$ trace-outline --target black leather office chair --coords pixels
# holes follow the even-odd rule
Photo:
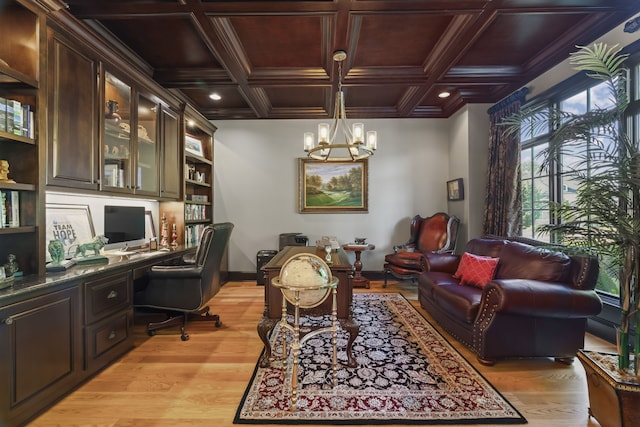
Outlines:
[[[161,322],[153,322],[148,324],[147,331],[150,336],[154,335],[157,329],[181,324],[181,338],[184,342],[190,338],[185,331],[187,320],[199,320],[214,321],[218,328],[221,324],[219,315],[209,313],[209,307],[205,305],[220,289],[220,267],[222,258],[227,246],[234,225],[230,223],[221,223],[207,226],[203,232],[194,258],[180,265],[172,266],[153,266],[149,273],[149,280],[146,287],[136,292],[134,296],[134,306],[167,311],[167,319]]]

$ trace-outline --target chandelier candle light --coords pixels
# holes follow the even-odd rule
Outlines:
[[[365,159],[372,155],[377,146],[377,131],[366,131],[366,144],[365,142],[364,123],[354,123],[351,130],[346,121],[344,94],[342,90],[342,62],[347,58],[347,53],[342,50],[334,51],[333,58],[338,64],[338,89],[335,100],[333,122],[331,126],[327,123],[319,123],[318,128],[318,145],[316,146],[313,132],[305,132],[303,137],[304,151],[308,153],[309,158],[325,161],[332,160],[340,161]],[[345,139],[345,143],[336,143],[335,140],[340,127]],[[346,150],[349,156],[332,156],[332,150]]]

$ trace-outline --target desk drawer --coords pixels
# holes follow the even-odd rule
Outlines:
[[[96,321],[109,316],[123,309],[130,307],[132,303],[131,291],[132,287],[130,274],[127,272],[109,276],[93,281],[85,282],[85,324],[90,324]]]
[[[113,359],[131,348],[133,343],[133,309],[131,308],[90,326],[85,328],[85,341],[86,345],[85,352],[85,357],[86,369],[98,369],[104,366]]]

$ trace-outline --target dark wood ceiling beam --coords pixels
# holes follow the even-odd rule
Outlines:
[[[557,63],[566,58],[568,53],[575,50],[575,40],[583,40],[578,43],[586,45],[593,42],[594,36],[586,36],[605,32],[612,21],[608,20],[613,16],[620,16],[620,22],[624,21],[625,15],[617,13],[604,15],[600,14],[591,15],[587,17],[579,24],[574,26],[566,31],[551,47],[541,50],[538,55],[535,55],[522,67],[528,71],[525,77],[526,79],[546,71],[548,63]],[[605,21],[609,24],[605,27]]]
[[[446,56],[451,47],[460,34],[464,32],[478,17],[477,15],[466,14],[464,15],[456,15],[450,24],[440,38],[437,43],[423,63],[423,70],[426,75],[432,74],[434,69],[435,71],[441,63],[442,57]]]
[[[153,75],[155,80],[159,83],[168,88],[173,88],[180,87],[185,88],[205,84],[225,85],[226,84],[235,86],[235,83],[231,81],[228,74],[224,69],[216,68],[194,68],[180,69],[173,68],[169,69],[155,69]]]
[[[452,20],[443,37],[439,40],[438,45],[434,50],[440,53],[436,61],[434,55],[426,59],[424,63],[425,71],[429,71],[426,77],[426,87],[419,90],[415,90],[410,98],[404,99],[404,103],[399,112],[403,115],[410,115],[412,110],[418,106],[426,96],[430,86],[438,82],[451,66],[455,65],[458,61],[471,47],[489,25],[494,21],[497,14],[494,8],[489,5],[479,14],[472,17],[466,17],[462,16]],[[449,47],[454,34],[457,35],[456,49],[450,49]]]

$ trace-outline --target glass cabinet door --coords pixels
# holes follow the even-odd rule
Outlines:
[[[159,190],[158,156],[158,141],[157,134],[158,130],[159,104],[152,101],[142,96],[138,96],[137,151],[136,184],[136,192],[152,193],[153,195],[157,195]]]
[[[105,89],[104,136],[103,157],[104,161],[102,181],[102,187],[131,188],[131,162],[130,164],[132,146],[131,139],[131,87],[106,71],[105,76]]]

